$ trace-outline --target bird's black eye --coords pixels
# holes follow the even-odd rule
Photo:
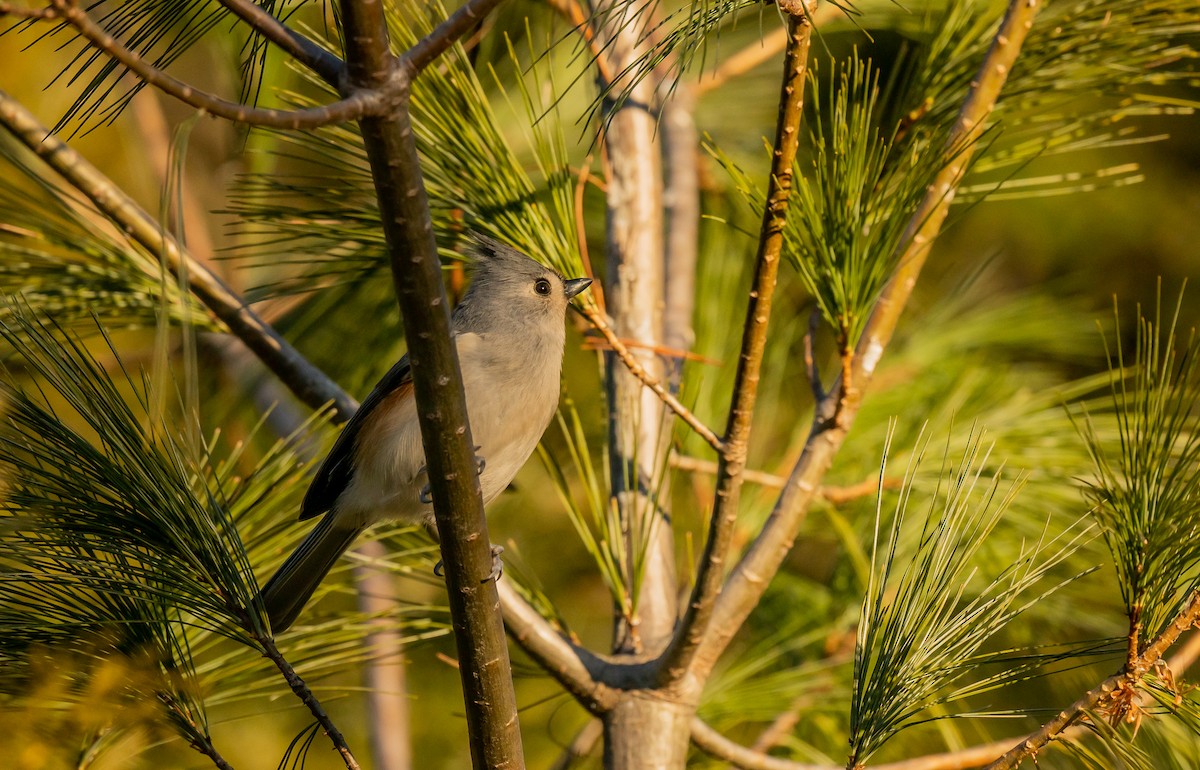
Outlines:
[[[550,294],[552,288],[550,282],[544,278],[542,279],[538,279],[535,284],[535,291],[540,295],[546,296]]]

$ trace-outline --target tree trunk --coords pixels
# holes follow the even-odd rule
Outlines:
[[[604,767],[608,770],[678,770],[684,767],[689,747],[690,725],[695,707],[684,703],[664,699],[662,692],[648,691],[632,691],[625,694],[614,708],[604,716]]]
[[[656,102],[654,82],[649,77],[640,83],[620,109],[606,109],[604,139],[607,161],[607,210],[608,308],[616,334],[637,343],[631,350],[654,377],[664,377],[663,360],[650,349],[662,344],[664,276],[661,161],[655,116],[645,108]],[[677,619],[677,605],[673,539],[666,504],[668,493],[662,460],[669,445],[670,422],[661,401],[610,355],[607,360],[611,478],[620,513],[631,570],[639,543],[648,550],[635,614],[617,619],[613,646],[618,653],[653,655],[665,647]],[[649,14],[628,4],[606,2],[598,6],[595,16],[604,26],[596,32],[605,44],[612,72],[622,72],[641,54]],[[648,542],[640,542],[648,532]]]

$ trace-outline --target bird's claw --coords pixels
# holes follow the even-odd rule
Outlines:
[[[505,551],[504,546],[493,545],[491,549],[492,561],[492,569],[488,576],[481,580],[480,583],[493,582],[498,582],[503,572],[503,562],[500,555]]]
[[[492,561],[492,571],[481,581],[481,584],[491,581],[498,581],[502,574],[503,570],[503,562],[500,557],[505,550],[503,546],[493,545],[491,549]],[[433,569],[434,575],[438,577],[444,577],[445,573],[444,564],[443,560],[438,560]]]
[[[431,487],[428,483],[420,489],[419,494],[420,502],[427,505],[432,504],[433,500],[432,501]]]

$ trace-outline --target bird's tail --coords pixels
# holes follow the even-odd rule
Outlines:
[[[317,525],[302,543],[269,580],[263,588],[260,595],[274,633],[279,633],[290,627],[317,587],[338,559],[351,545],[364,527],[345,527],[342,521],[335,525],[336,512],[329,512]]]

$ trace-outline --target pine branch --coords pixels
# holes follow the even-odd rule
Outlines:
[[[95,47],[121,64],[145,82],[198,109],[243,124],[294,130],[318,127],[356,119],[383,110],[386,102],[380,90],[357,91],[343,99],[321,107],[289,111],[252,107],[199,90],[151,65],[135,52],[122,45],[72,0],[50,0],[59,17],[72,26]]]
[[[812,29],[803,6],[792,11],[788,21],[789,39],[785,60],[770,179],[753,279],[727,427],[720,446],[716,496],[703,557],[685,615],[661,661],[660,682],[679,681],[689,670],[696,652],[708,629],[716,600],[725,577],[724,570],[736,522],[770,313],[782,250],[783,235],[802,114],[809,43]]]
[[[896,327],[931,246],[945,218],[947,208],[985,120],[991,112],[1041,3],[1036,0],[1011,0],[1005,16],[960,111],[946,148],[946,164],[908,224],[898,271],[884,289],[865,328],[853,361],[853,390],[845,382],[818,405],[812,431],[782,493],[757,538],[733,570],[715,604],[709,630],[696,652],[695,669],[709,671],[763,594],[786,555],[827,470],[841,446],[859,408],[861,390],[872,375]]]
[[[308,38],[292,29],[250,0],[219,0],[220,4],[236,15],[265,38],[318,75],[327,83],[338,88],[345,71],[345,65],[339,58]]]
[[[331,401],[339,419],[347,420],[357,408],[352,399],[324,373],[315,367],[252,310],[210,270],[192,258],[176,239],[163,231],[159,222],[88,161],[54,135],[11,96],[0,89],[0,124],[20,142],[36,154],[93,204],[104,216],[153,254],[161,254],[173,272],[185,269],[189,278],[189,288],[220,321],[264,362],[298,398],[314,409],[323,407]]]
[[[986,770],[1010,770],[1017,767],[1021,762],[1058,737],[1065,730],[1088,712],[1107,712],[1114,715],[1121,715],[1127,712],[1135,696],[1137,686],[1148,672],[1154,668],[1182,633],[1200,623],[1200,592],[1194,593],[1188,604],[1165,630],[1133,662],[1086,693],[1035,732],[1031,734],[998,759],[986,766]]]
[[[265,655],[282,673],[290,688],[303,703],[325,732],[341,757],[348,770],[361,770],[359,765],[340,731],[328,715],[305,681],[299,676],[277,648],[273,639],[267,635],[261,635],[256,640],[263,650]]]
[[[628,667],[615,666],[599,659],[583,648],[575,645],[560,634],[506,581],[499,584],[499,595],[508,634],[538,665],[553,677],[590,712],[598,715],[610,709],[615,702],[618,693],[612,689],[612,682],[619,678],[615,673]]]

